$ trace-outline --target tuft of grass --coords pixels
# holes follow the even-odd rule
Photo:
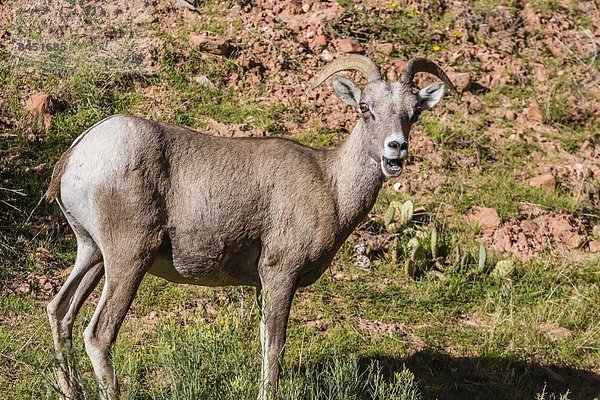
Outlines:
[[[458,175],[444,183],[442,191],[444,200],[453,205],[462,212],[466,212],[476,205],[495,208],[503,219],[517,214],[519,204],[525,202],[533,203],[555,211],[574,212],[582,206],[581,202],[571,196],[572,195],[559,187],[552,193],[539,188],[530,187],[520,182],[510,173],[492,167],[488,170],[463,176]]]

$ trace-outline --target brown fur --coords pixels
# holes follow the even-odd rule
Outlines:
[[[389,159],[405,160],[409,153],[396,140],[408,145],[408,131],[418,108],[436,104],[441,97],[439,87],[413,94],[407,85],[382,81],[371,82],[361,91],[353,81],[336,77],[334,88],[341,99],[359,110],[359,104],[367,106],[350,135],[341,146],[331,150],[317,150],[283,138],[227,138],[210,136],[188,129],[135,117],[119,116],[110,122],[103,121],[62,156],[55,169],[47,197],[52,200],[61,195],[60,206],[77,236],[78,252],[75,271],[48,308],[58,359],[67,372],[59,383],[64,393],[79,393],[76,377],[63,349],[63,343],[70,344],[72,322],[84,296],[98,279],[96,265],[101,257],[105,275],[104,289],[93,317],[84,333],[85,346],[100,384],[102,399],[117,399],[119,391],[114,368],[110,359],[110,349],[144,275],[150,273],[176,282],[210,286],[247,285],[256,286],[262,302],[260,326],[263,361],[259,397],[263,400],[274,397],[284,350],[286,329],[293,297],[297,287],[310,285],[321,276],[342,244],[373,206],[385,176],[397,176],[401,168],[388,169]],[[67,310],[65,304],[76,304]]]
[[[60,184],[62,176],[65,171],[67,165],[73,148],[71,147],[62,154],[55,166],[53,170],[51,181],[45,195],[46,200],[50,203],[57,199],[60,195]]]

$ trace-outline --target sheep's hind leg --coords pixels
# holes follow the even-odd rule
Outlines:
[[[102,259],[100,251],[89,235],[80,228],[74,227],[77,238],[77,253],[76,260],[73,270],[59,292],[47,306],[47,313],[52,332],[58,366],[57,377],[61,399],[84,399],[84,395],[78,381],[75,367],[75,363],[72,353],[72,328],[76,317],[82,305],[96,286],[102,276],[103,270]]]
[[[132,303],[143,277],[153,261],[158,245],[154,247],[138,249],[139,250],[128,249],[124,246],[111,254],[104,254],[105,278],[105,284],[94,315],[84,333],[84,338],[86,351],[92,362],[94,372],[99,383],[101,399],[117,399],[119,395],[119,388],[113,364],[110,355],[110,350],[115,341],[121,325]]]

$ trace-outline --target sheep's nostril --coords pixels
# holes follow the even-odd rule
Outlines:
[[[389,143],[388,141],[388,146],[393,149],[398,149],[402,146],[401,145],[399,142],[395,141],[390,141]]]
[[[400,150],[403,151],[407,151],[408,149],[408,142],[404,141],[400,146]]]

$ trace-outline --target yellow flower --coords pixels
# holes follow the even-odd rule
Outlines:
[[[415,8],[414,13],[417,15],[421,14],[421,11],[417,9],[416,10]]]
[[[454,30],[453,35],[458,38],[462,37],[462,35],[459,31],[455,31]]]
[[[440,50],[440,46],[438,45],[433,45],[432,48],[433,51],[438,51]]]
[[[398,5],[394,0],[391,4],[391,8],[396,8]]]

